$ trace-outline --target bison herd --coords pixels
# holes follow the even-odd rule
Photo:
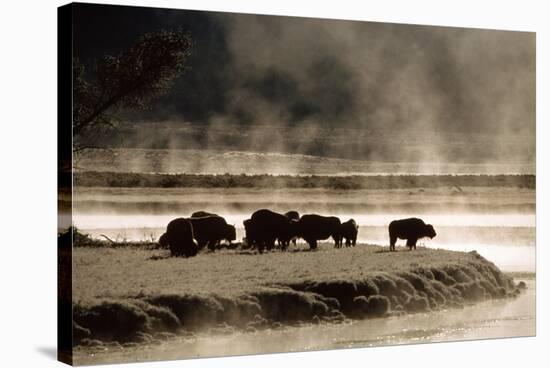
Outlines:
[[[253,213],[250,218],[243,221],[245,232],[244,244],[250,248],[255,248],[261,253],[265,250],[271,250],[277,246],[283,251],[287,249],[292,241],[295,246],[297,237],[304,239],[311,249],[316,249],[319,241],[333,238],[335,248],[341,248],[345,240],[346,247],[355,246],[359,227],[353,219],[342,223],[338,217],[313,214],[308,214],[301,216],[295,210],[282,214],[266,209],[260,209]],[[219,248],[221,241],[225,240],[230,243],[236,239],[236,227],[228,224],[224,218],[216,214],[200,211],[194,213],[188,218],[178,218],[171,221],[159,239],[159,244],[164,247],[169,248],[172,256],[181,256],[190,257],[196,255],[201,249],[206,248],[213,250]],[[390,222],[389,228],[390,251],[395,250],[395,244],[398,238],[407,240],[407,245],[411,250],[416,248],[416,243],[418,239],[426,237],[435,238],[436,233],[432,225],[426,224],[419,218],[409,218]]]

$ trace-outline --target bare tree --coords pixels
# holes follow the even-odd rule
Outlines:
[[[184,69],[184,62],[190,53],[192,42],[190,35],[182,31],[163,31],[146,34],[137,40],[135,44],[127,50],[115,56],[107,55],[94,62],[89,71],[76,58],[73,63],[73,153],[89,148],[98,147],[101,138],[108,134],[119,134],[113,122],[117,108],[134,109],[142,109],[147,108],[152,100],[166,93],[169,89],[173,81]]]

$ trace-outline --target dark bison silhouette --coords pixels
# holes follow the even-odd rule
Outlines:
[[[200,249],[204,248],[206,245],[211,250],[218,248],[221,241],[225,239],[230,242],[236,239],[236,231],[234,225],[228,225],[225,219],[217,215],[212,216],[196,217],[188,218],[192,225],[194,237],[197,242]]]
[[[159,237],[159,238],[158,242],[160,246],[164,248],[168,248],[169,244],[168,243],[168,237],[166,232]]]
[[[299,212],[295,211],[288,211],[283,215],[289,219],[298,221],[300,218]]]
[[[389,225],[390,251],[395,250],[395,244],[398,238],[407,240],[406,244],[409,248],[409,250],[416,249],[416,243],[418,239],[426,237],[433,238],[437,235],[432,225],[423,223],[425,222],[418,218],[408,218],[406,219],[394,220]]]
[[[328,217],[315,214],[307,214],[300,217],[300,219],[297,223],[298,235],[304,239],[307,242],[311,249],[317,249],[317,240],[324,240],[332,237],[335,242],[335,246],[339,247],[341,243],[341,222],[339,218],[332,216]]]
[[[358,233],[358,226],[355,221],[354,219],[351,219],[347,221],[342,223],[341,228],[341,232],[342,242],[345,238],[346,242],[346,247],[353,246],[357,245],[356,244],[357,237]]]
[[[291,220],[296,221],[298,221],[300,218],[299,212],[297,211],[289,211],[285,213],[284,216]],[[297,238],[296,236],[292,238],[291,241],[294,246],[296,245]],[[280,244],[279,244],[280,246],[282,245]]]
[[[193,237],[193,228],[191,223],[188,219],[182,218],[178,218],[171,221],[167,226],[166,232],[159,238],[160,245],[164,247],[169,247],[172,256],[178,257],[181,256],[189,257],[197,255],[198,250],[198,246]]]
[[[248,225],[249,229],[252,228],[252,238],[261,253],[266,248],[270,251],[274,246],[275,240],[279,240],[281,244],[281,247],[284,251],[288,246],[290,241],[296,234],[296,222],[289,219],[285,216],[267,209],[261,209],[253,213],[251,217],[251,221]]]
[[[219,216],[219,215],[212,213],[211,213],[204,211],[198,211],[193,213],[192,212],[191,217],[194,218],[200,217],[215,216]]]
[[[243,221],[243,227],[244,225],[246,243],[249,248],[254,248],[257,244],[257,232],[253,223],[252,219],[247,219]]]

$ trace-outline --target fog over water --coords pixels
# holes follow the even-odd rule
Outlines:
[[[421,240],[420,244],[430,247],[464,251],[475,250],[506,270],[535,271],[535,228],[536,224],[534,191],[526,188],[444,187],[443,188],[375,190],[290,189],[282,188],[267,189],[245,188],[218,189],[194,188],[78,188],[75,192],[75,207],[74,224],[83,231],[89,233],[94,237],[105,235],[115,240],[156,240],[165,230],[167,224],[174,218],[190,216],[193,211],[204,210],[222,215],[228,223],[236,226],[238,242],[244,237],[243,222],[257,209],[270,208],[281,213],[291,210],[298,210],[300,214],[313,213],[338,216],[343,222],[353,217],[360,227],[358,239],[360,243],[388,245],[387,225],[394,219],[420,216],[425,222],[433,224],[438,234],[433,240]]]
[[[75,23],[75,55],[85,64],[92,66],[94,59],[119,53],[144,33],[165,29],[182,28],[189,31],[194,41],[192,53],[186,62],[187,70],[175,82],[169,94],[159,99],[146,111],[120,111],[119,126],[123,140],[116,135],[104,137],[100,146],[129,148],[218,150],[224,152],[292,154],[386,162],[407,162],[412,165],[459,163],[494,164],[535,164],[535,33],[336,20],[128,7],[115,7],[80,4],[75,14],[81,21]],[[160,160],[159,165],[171,172],[180,165],[176,161]],[[198,159],[196,170],[209,163]],[[244,158],[235,156],[235,165],[240,165]],[[132,165],[139,167],[140,163],[132,159]]]

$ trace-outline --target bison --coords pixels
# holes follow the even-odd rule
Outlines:
[[[178,218],[171,221],[167,226],[166,232],[158,239],[161,246],[169,247],[172,256],[178,257],[181,256],[189,257],[197,255],[198,250],[198,246],[194,239],[193,227],[190,221],[184,218]]]
[[[328,217],[315,214],[308,214],[302,216],[298,222],[298,236],[302,237],[307,242],[311,249],[317,249],[317,240],[324,240],[332,237],[335,242],[335,246],[339,247],[341,243],[341,222],[339,218],[332,216]]]
[[[341,224],[341,234],[342,240],[345,239],[346,241],[346,247],[353,246],[357,245],[356,244],[357,237],[358,233],[358,226],[355,221],[356,220],[351,219]]]
[[[396,220],[392,221],[389,225],[390,251],[395,250],[395,244],[398,238],[407,240],[406,244],[409,248],[409,250],[416,249],[416,243],[418,239],[426,237],[433,238],[437,235],[432,225],[423,223],[425,222],[418,218],[408,218],[406,219]]]
[[[283,215],[267,209],[262,209],[253,213],[248,224],[247,239],[250,235],[261,253],[265,247],[269,250],[273,248],[276,240],[280,241],[282,249],[285,250],[288,246],[290,241],[296,234],[296,221],[291,220]],[[252,234],[248,234],[251,230],[252,230]]]
[[[188,218],[193,227],[194,237],[198,243],[199,248],[203,249],[206,245],[211,250],[216,249],[219,245],[220,241],[225,239],[230,242],[236,239],[236,231],[234,225],[228,225],[224,218],[216,215],[213,216],[195,217]]]

